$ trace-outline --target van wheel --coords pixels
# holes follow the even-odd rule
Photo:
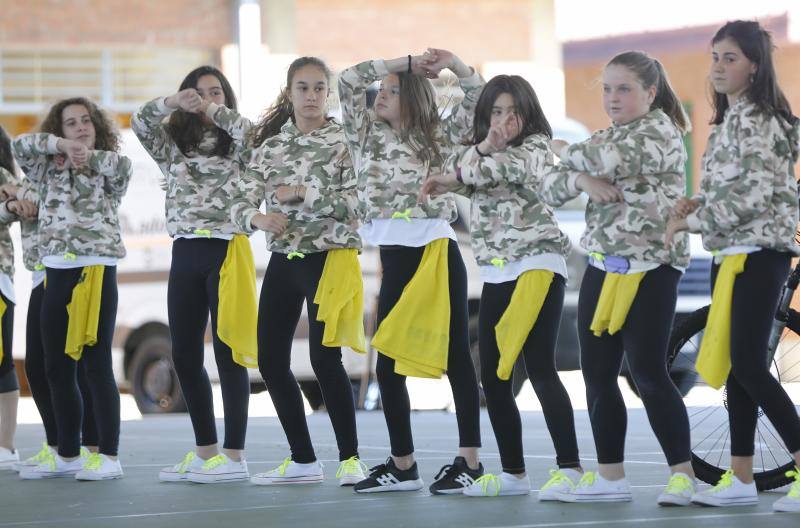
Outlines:
[[[178,379],[173,367],[171,356],[171,342],[169,338],[162,335],[154,334],[144,338],[135,349],[129,367],[130,377],[133,395],[141,414],[184,412],[187,410]]]

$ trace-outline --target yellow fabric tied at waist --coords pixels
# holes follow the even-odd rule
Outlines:
[[[363,320],[364,305],[363,296],[363,283],[357,249],[349,248],[345,249],[333,249],[328,251],[313,303],[318,305],[317,321],[324,323],[324,330],[322,344],[328,347],[348,347],[360,353],[366,353],[366,341]]]
[[[731,310],[735,277],[744,270],[748,254],[737,254],[724,257],[719,269],[712,296],[712,301],[700,349],[696,363],[696,370],[711,387],[718,389],[726,382],[731,367],[730,354],[731,326]]]
[[[73,288],[71,300],[67,306],[68,320],[65,353],[75,361],[80,360],[85,346],[91,346],[96,345],[102,296],[102,290],[105,265],[92,265],[83,268],[78,284]]]
[[[246,235],[236,234],[229,243],[225,260],[221,268],[219,276],[218,296],[217,333],[221,341],[231,348],[233,360],[239,365],[249,368],[258,368],[257,329],[258,306],[257,301],[255,264],[249,240]]]
[[[550,288],[554,275],[553,271],[541,270],[528,270],[518,278],[509,303],[501,318],[495,326],[496,340],[499,352],[499,360],[497,370],[497,375],[500,380],[509,380],[516,361],[522,348],[537,320]]]
[[[450,307],[448,261],[449,238],[442,238],[427,244],[417,271],[405,287],[399,300],[380,325],[372,340],[372,346],[385,355],[395,360],[395,372],[401,375],[428,378],[441,378],[447,368],[450,321]]]
[[[0,296],[0,320],[4,316],[7,306],[4,300]],[[1,363],[4,355],[4,351],[2,335],[2,327],[0,324],[0,361]]]
[[[595,336],[600,337],[606,330],[610,336],[619,331],[624,324],[631,306],[635,298],[641,281],[644,277],[646,272],[627,274],[622,274],[606,272],[601,291],[590,328]]]

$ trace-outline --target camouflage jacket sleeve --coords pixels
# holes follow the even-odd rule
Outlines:
[[[57,146],[59,137],[52,134],[40,133],[34,134],[24,134],[19,136],[12,141],[12,149],[16,160],[20,167],[25,173],[27,178],[32,179],[37,186],[40,184],[52,156],[59,153]]]
[[[233,110],[223,105],[218,105],[212,102],[207,107],[206,114],[218,127],[222,129],[230,135],[236,145],[236,149],[240,159],[243,164],[249,163],[253,153],[253,149],[248,144],[248,135],[252,130],[254,125],[252,121]]]
[[[342,186],[329,188],[307,187],[304,203],[305,207],[320,216],[327,216],[343,222],[350,221],[359,217],[359,202],[357,194],[357,181],[349,154],[345,149],[336,164],[340,171],[339,180]]]
[[[174,142],[167,132],[163,123],[165,117],[171,114],[172,110],[166,106],[162,96],[145,104],[136,111],[131,118],[131,128],[142,144],[155,160],[159,164],[167,162]]]
[[[9,211],[6,207],[6,203],[2,202],[0,205],[0,224],[9,224],[18,219],[17,215]],[[11,184],[18,186],[19,182],[14,174],[2,167],[0,167],[0,185]]]
[[[481,76],[475,70],[471,76],[459,79],[459,83],[464,95],[463,99],[453,109],[449,116],[442,121],[443,131],[450,145],[460,145],[472,128],[477,103],[484,86],[485,82]]]
[[[34,183],[30,178],[26,177],[21,181],[17,195],[18,199],[26,200],[38,205],[40,200],[39,195],[39,190],[35,187]]]
[[[776,157],[772,151],[777,138],[770,129],[768,120],[759,112],[742,112],[736,116],[739,120],[728,125],[731,138],[738,146],[738,155],[731,155],[727,148],[725,152],[711,152],[711,155],[717,154],[717,159],[712,160],[712,175],[704,175],[703,187],[705,191],[712,185],[716,199],[708,200],[703,195],[703,205],[687,218],[690,228],[694,232],[727,232],[765,214],[770,208],[775,190],[776,168],[775,163]]]
[[[114,152],[93,150],[89,160],[89,167],[104,178],[104,192],[118,205],[125,194],[132,175],[132,164],[130,159]]]
[[[526,138],[522,144],[487,156],[480,156],[474,146],[462,147],[451,157],[460,168],[462,179],[465,185],[470,185],[479,188],[505,182],[539,188],[544,169],[548,165],[552,165],[553,156],[548,147],[544,136],[533,135]]]
[[[619,127],[619,131],[612,129],[597,132],[588,140],[570,145],[562,153],[561,162],[573,170],[602,175],[611,175],[617,172],[622,177],[664,173],[663,161],[666,155],[663,149],[671,143],[670,131],[662,129],[656,121],[645,126],[629,127]]]
[[[374,60],[360,63],[341,72],[339,76],[338,86],[340,102],[342,111],[342,122],[346,139],[354,158],[360,154],[371,120],[370,112],[367,107],[367,88],[373,83],[388,75],[388,71],[383,60]]]
[[[251,224],[252,218],[260,212],[259,208],[264,199],[265,193],[264,171],[257,170],[264,158],[263,149],[259,149],[254,152],[251,163],[241,175],[238,184],[238,192],[237,199],[231,204],[230,213],[232,223],[243,233],[251,234],[257,230]]]
[[[580,173],[571,169],[567,166],[563,164],[553,162],[552,158],[546,163],[543,169],[543,178],[539,189],[541,200],[552,207],[559,207],[571,200],[580,195],[581,191],[577,187],[577,180]]]

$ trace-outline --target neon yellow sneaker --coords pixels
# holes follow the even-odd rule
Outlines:
[[[729,506],[752,505],[758,503],[758,496],[755,481],[748,484],[742,483],[734,474],[732,470],[728,470],[721,477],[717,484],[711,488],[693,495],[691,501],[693,503],[708,506],[724,507]]]
[[[563,469],[550,470],[551,478],[539,489],[538,501],[559,501],[563,496],[571,493],[582,478],[582,473],[574,469],[568,468]]]
[[[293,461],[291,457],[287,457],[281,465],[267,472],[254,475],[250,480],[253,484],[260,485],[301,484],[318,483],[322,482],[324,477],[321,464],[317,461],[306,464],[300,464]]]
[[[368,468],[366,464],[357,457],[354,456],[341,462],[337,471],[336,476],[339,480],[339,486],[351,486],[365,479]]]
[[[776,501],[773,505],[773,510],[777,512],[800,512],[800,468],[795,467],[795,469],[787,472],[786,476],[794,479],[794,480],[787,495]]]
[[[235,461],[231,459],[224,454],[219,454],[207,460],[199,467],[193,467],[187,470],[188,478],[191,482],[200,483],[219,483],[240,481],[249,479],[249,474],[246,462],[243,457],[241,461]]]
[[[12,470],[13,470],[19,473],[23,468],[30,468],[38,466],[43,461],[47,458],[49,454],[55,454],[55,451],[45,442],[43,442],[41,450],[36,454],[12,465]]]
[[[88,481],[96,481],[116,479],[123,477],[123,472],[119,460],[113,460],[104,454],[96,453],[90,453],[90,455],[86,458],[82,468],[75,476],[75,480]]]
[[[566,502],[619,502],[632,500],[632,495],[630,486],[626,478],[615,480],[608,480],[604,478],[597,472],[586,472],[572,491],[568,493],[562,494],[559,500]]]
[[[696,481],[683,473],[673,473],[664,491],[659,496],[657,502],[660,506],[686,506],[690,504],[692,496],[696,493]]]
[[[159,473],[159,480],[163,482],[169,482],[188,481],[189,476],[188,475],[189,471],[201,469],[204,462],[201,458],[196,455],[194,451],[189,451],[184,457],[182,461],[174,465],[163,468]]]
[[[467,496],[476,497],[491,497],[521,495],[529,495],[531,486],[529,477],[526,474],[522,479],[514,475],[503,472],[498,475],[489,474],[485,474],[481,476],[472,484],[464,489],[463,494]]]
[[[36,466],[22,468],[19,474],[20,478],[27,480],[32,480],[67,477],[72,478],[82,469],[84,463],[84,459],[79,457],[69,461],[65,460],[52,450],[43,455],[42,461]]]

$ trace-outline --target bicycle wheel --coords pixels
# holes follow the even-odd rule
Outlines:
[[[692,464],[697,477],[704,482],[715,484],[730,465],[729,440],[729,424],[725,389],[716,390],[706,385],[698,375],[694,366],[699,350],[709,310],[707,306],[694,312],[681,321],[673,330],[669,343],[668,368],[693,373],[697,376],[695,385],[684,397],[688,412],[692,437]],[[788,484],[791,480],[784,473],[794,467],[794,461],[778,434],[760,408],[755,437],[754,477],[758,490],[769,490]],[[800,401],[800,313],[790,310],[786,329],[782,336],[770,369],[797,406]]]

